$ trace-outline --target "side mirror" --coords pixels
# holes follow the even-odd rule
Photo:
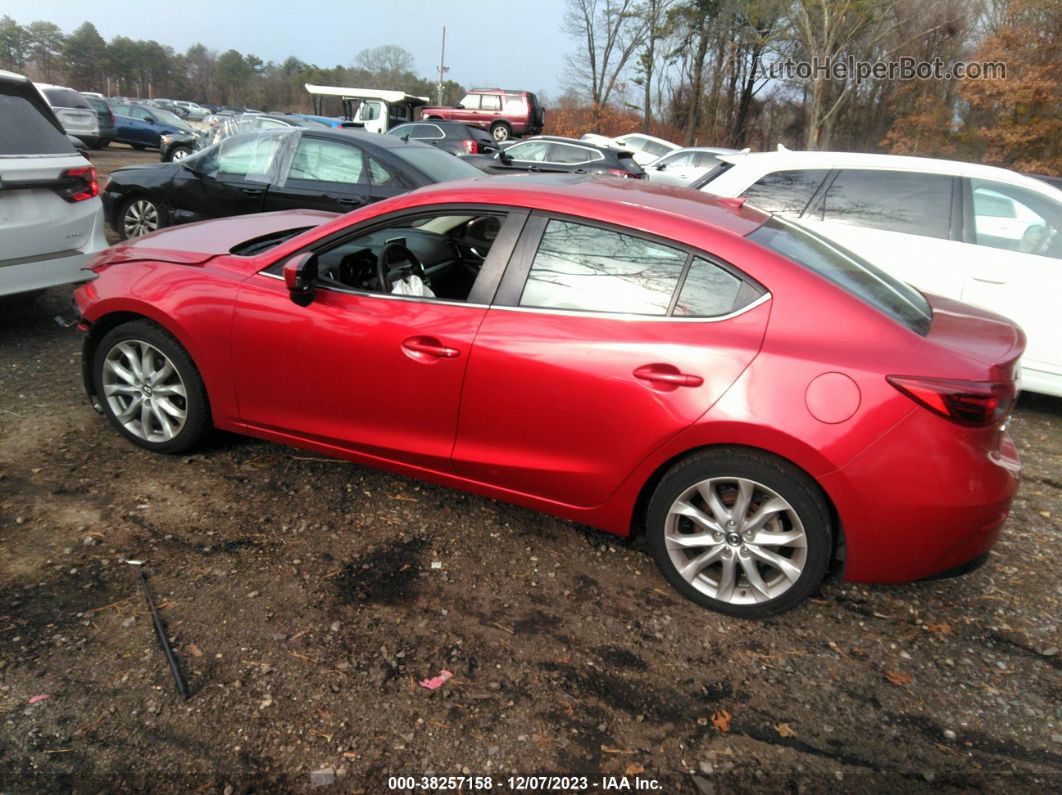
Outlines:
[[[464,105],[459,103],[454,106],[455,109],[464,109]]]
[[[513,159],[507,152],[503,150],[499,150],[497,154],[499,161],[505,164],[509,164],[512,163]]]
[[[285,283],[292,301],[299,306],[308,306],[314,299],[317,274],[317,258],[313,252],[302,252],[291,257],[284,263],[282,271]]]
[[[665,170],[667,166],[665,165],[667,164],[661,164],[657,166],[656,165],[656,170],[661,171]]]

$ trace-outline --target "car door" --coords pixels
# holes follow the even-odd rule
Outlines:
[[[502,117],[502,94],[482,94],[480,101],[480,107],[476,114],[477,125],[485,129],[489,129],[493,123]]]
[[[961,190],[958,179],[950,175],[905,171],[865,169],[841,169],[829,180],[800,218],[801,222],[895,276],[927,292],[956,299],[961,295],[964,264],[955,260],[953,242],[961,238],[961,220],[957,210]]]
[[[954,259],[965,265],[960,300],[992,310],[1016,321],[1027,334],[1027,348],[1022,360],[1026,385],[1034,390],[1048,388],[1051,382],[1056,395],[1062,390],[1062,322],[1059,315],[1059,298],[1062,294],[1062,202],[1047,193],[994,180],[964,178],[964,205],[967,209],[964,241],[956,244]]]
[[[246,279],[237,296],[233,320],[232,369],[242,423],[291,439],[306,438],[381,460],[397,461],[439,471],[453,472],[451,460],[461,392],[473,341],[527,212],[515,211],[507,214],[466,300],[437,299],[359,291],[324,282],[318,285],[313,301],[304,307],[293,303],[276,266]],[[354,254],[363,239],[394,242],[409,234],[410,222],[401,218],[382,222],[376,219],[333,244],[333,252],[349,246]]]
[[[603,156],[598,152],[588,147],[568,143],[554,142],[550,148],[547,161],[541,164],[539,170],[546,172],[564,172],[585,174],[590,173],[597,160],[599,166],[603,160]]]
[[[687,185],[692,179],[691,174],[695,152],[683,152],[662,158],[659,162],[646,168],[649,180],[656,183],[680,186]]]
[[[475,94],[469,94],[464,97],[455,108],[452,113],[452,118],[476,126],[482,126],[478,117],[481,99],[481,95]]]
[[[544,169],[550,153],[551,142],[547,140],[530,140],[520,142],[500,151],[494,159],[488,169],[490,173],[536,172]]]
[[[247,133],[224,139],[215,147],[199,155],[183,161],[174,176],[171,189],[171,220],[179,223],[262,211],[269,186],[276,182],[279,164],[279,157],[289,130],[260,133]]]
[[[587,220],[535,214],[529,220],[493,304],[482,321],[468,367],[454,456],[455,471],[466,477],[570,505],[599,505],[652,450],[697,420],[728,389],[759,350],[768,317],[767,294],[734,269],[701,252]]]
[[[295,208],[319,209],[335,212],[349,212],[374,200],[364,149],[353,143],[315,136],[301,131],[292,136],[294,145],[281,169],[282,175],[269,189],[264,205],[266,210],[279,210]]]
[[[132,106],[130,112],[135,122],[133,129],[133,139],[138,143],[148,146],[156,147],[160,145],[161,134],[158,130],[154,117],[147,109],[137,106]]]

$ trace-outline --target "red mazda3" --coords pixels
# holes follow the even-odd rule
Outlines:
[[[811,232],[734,200],[623,180],[566,176],[493,178],[432,186],[341,216],[307,210],[251,215],[169,228],[115,247],[96,258],[96,279],[75,292],[85,338],[84,379],[91,400],[122,436],[151,451],[188,451],[213,427],[272,440],[490,496],[624,535],[643,530],[665,579],[700,605],[736,616],[759,617],[789,609],[813,592],[835,558],[850,581],[900,582],[971,569],[988,556],[1018,487],[1019,465],[1007,428],[1025,336],[1012,322],[988,312],[918,292]]]

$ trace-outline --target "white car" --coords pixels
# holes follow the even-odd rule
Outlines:
[[[26,77],[0,70],[0,244],[0,296],[35,294],[47,287],[86,280],[93,275],[82,269],[92,254],[106,247],[103,212],[95,168],[74,148],[48,103]]]
[[[581,139],[597,145],[634,152],[634,161],[643,167],[680,148],[678,145],[662,139],[640,133],[632,133],[612,138],[591,133],[582,135]]]
[[[648,179],[653,183],[680,186],[687,186],[692,182],[699,179],[720,164],[719,155],[740,154],[742,150],[710,147],[689,147],[676,150],[660,158],[645,169]]]
[[[1028,336],[1028,346],[1022,362],[1022,387],[1031,391],[1062,396],[1062,191],[1043,181],[1004,169],[961,162],[914,157],[845,153],[783,151],[722,156],[721,165],[691,186],[725,197],[744,197],[755,207],[792,218],[920,289],[992,310],[1019,322]]]

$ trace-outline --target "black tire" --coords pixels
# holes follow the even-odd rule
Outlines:
[[[490,133],[495,142],[500,143],[508,140],[513,137],[512,127],[507,122],[496,122],[490,126]]]
[[[169,162],[177,162],[192,153],[192,149],[187,146],[175,146],[169,153]]]
[[[155,199],[144,194],[136,194],[126,199],[120,206],[115,218],[114,228],[120,239],[125,240],[162,228],[167,225],[168,215],[164,206]],[[138,234],[131,234],[131,230],[127,228],[127,219],[133,212],[145,213],[144,203],[148,204],[153,210],[157,222],[154,227]],[[130,219],[130,226],[135,227],[135,223]]]
[[[693,602],[715,611],[741,618],[762,618],[792,609],[814,592],[825,576],[833,549],[833,531],[830,511],[820,488],[806,473],[781,459],[746,448],[715,448],[687,457],[666,473],[654,491],[647,512],[647,541],[660,572],[676,590]],[[758,507],[778,496],[788,509],[763,513],[772,517],[759,531],[748,527],[749,536],[742,537],[742,525],[718,528],[724,532],[709,532],[690,519],[670,513],[679,498],[690,493],[696,485],[717,478],[715,488],[724,509],[734,505],[726,495],[732,493],[736,502],[739,480],[749,484],[753,501],[744,516],[750,518]],[[680,574],[673,556],[687,562],[717,551],[720,557],[693,569],[688,579]],[[753,538],[773,539],[799,534],[802,529],[804,546],[774,546],[778,542],[752,543]],[[784,568],[794,573],[788,578],[782,568],[761,562],[758,553],[787,559]],[[713,539],[701,545],[676,545],[674,539],[690,534]],[[715,598],[710,592],[722,593],[726,565],[733,571],[728,599]],[[745,566],[751,566],[766,590],[754,587]],[[723,524],[709,512],[707,501],[700,503],[704,514],[718,525]],[[689,501],[704,500],[699,489]]]
[[[211,429],[209,401],[202,379],[195,365],[185,349],[171,334],[153,322],[146,320],[136,320],[119,325],[104,335],[94,350],[92,368],[94,388],[104,414],[115,429],[133,443],[145,449],[158,453],[177,454],[192,449],[202,441]],[[185,411],[184,425],[168,440],[152,440],[132,431],[116,414],[127,396],[121,395],[110,398],[106,395],[104,370],[107,358],[120,344],[133,342],[136,350],[142,350],[139,343],[145,343],[168,360],[185,391],[183,400],[177,395],[167,396],[170,404]],[[161,394],[160,385],[154,388]],[[155,358],[156,365],[162,360]]]

